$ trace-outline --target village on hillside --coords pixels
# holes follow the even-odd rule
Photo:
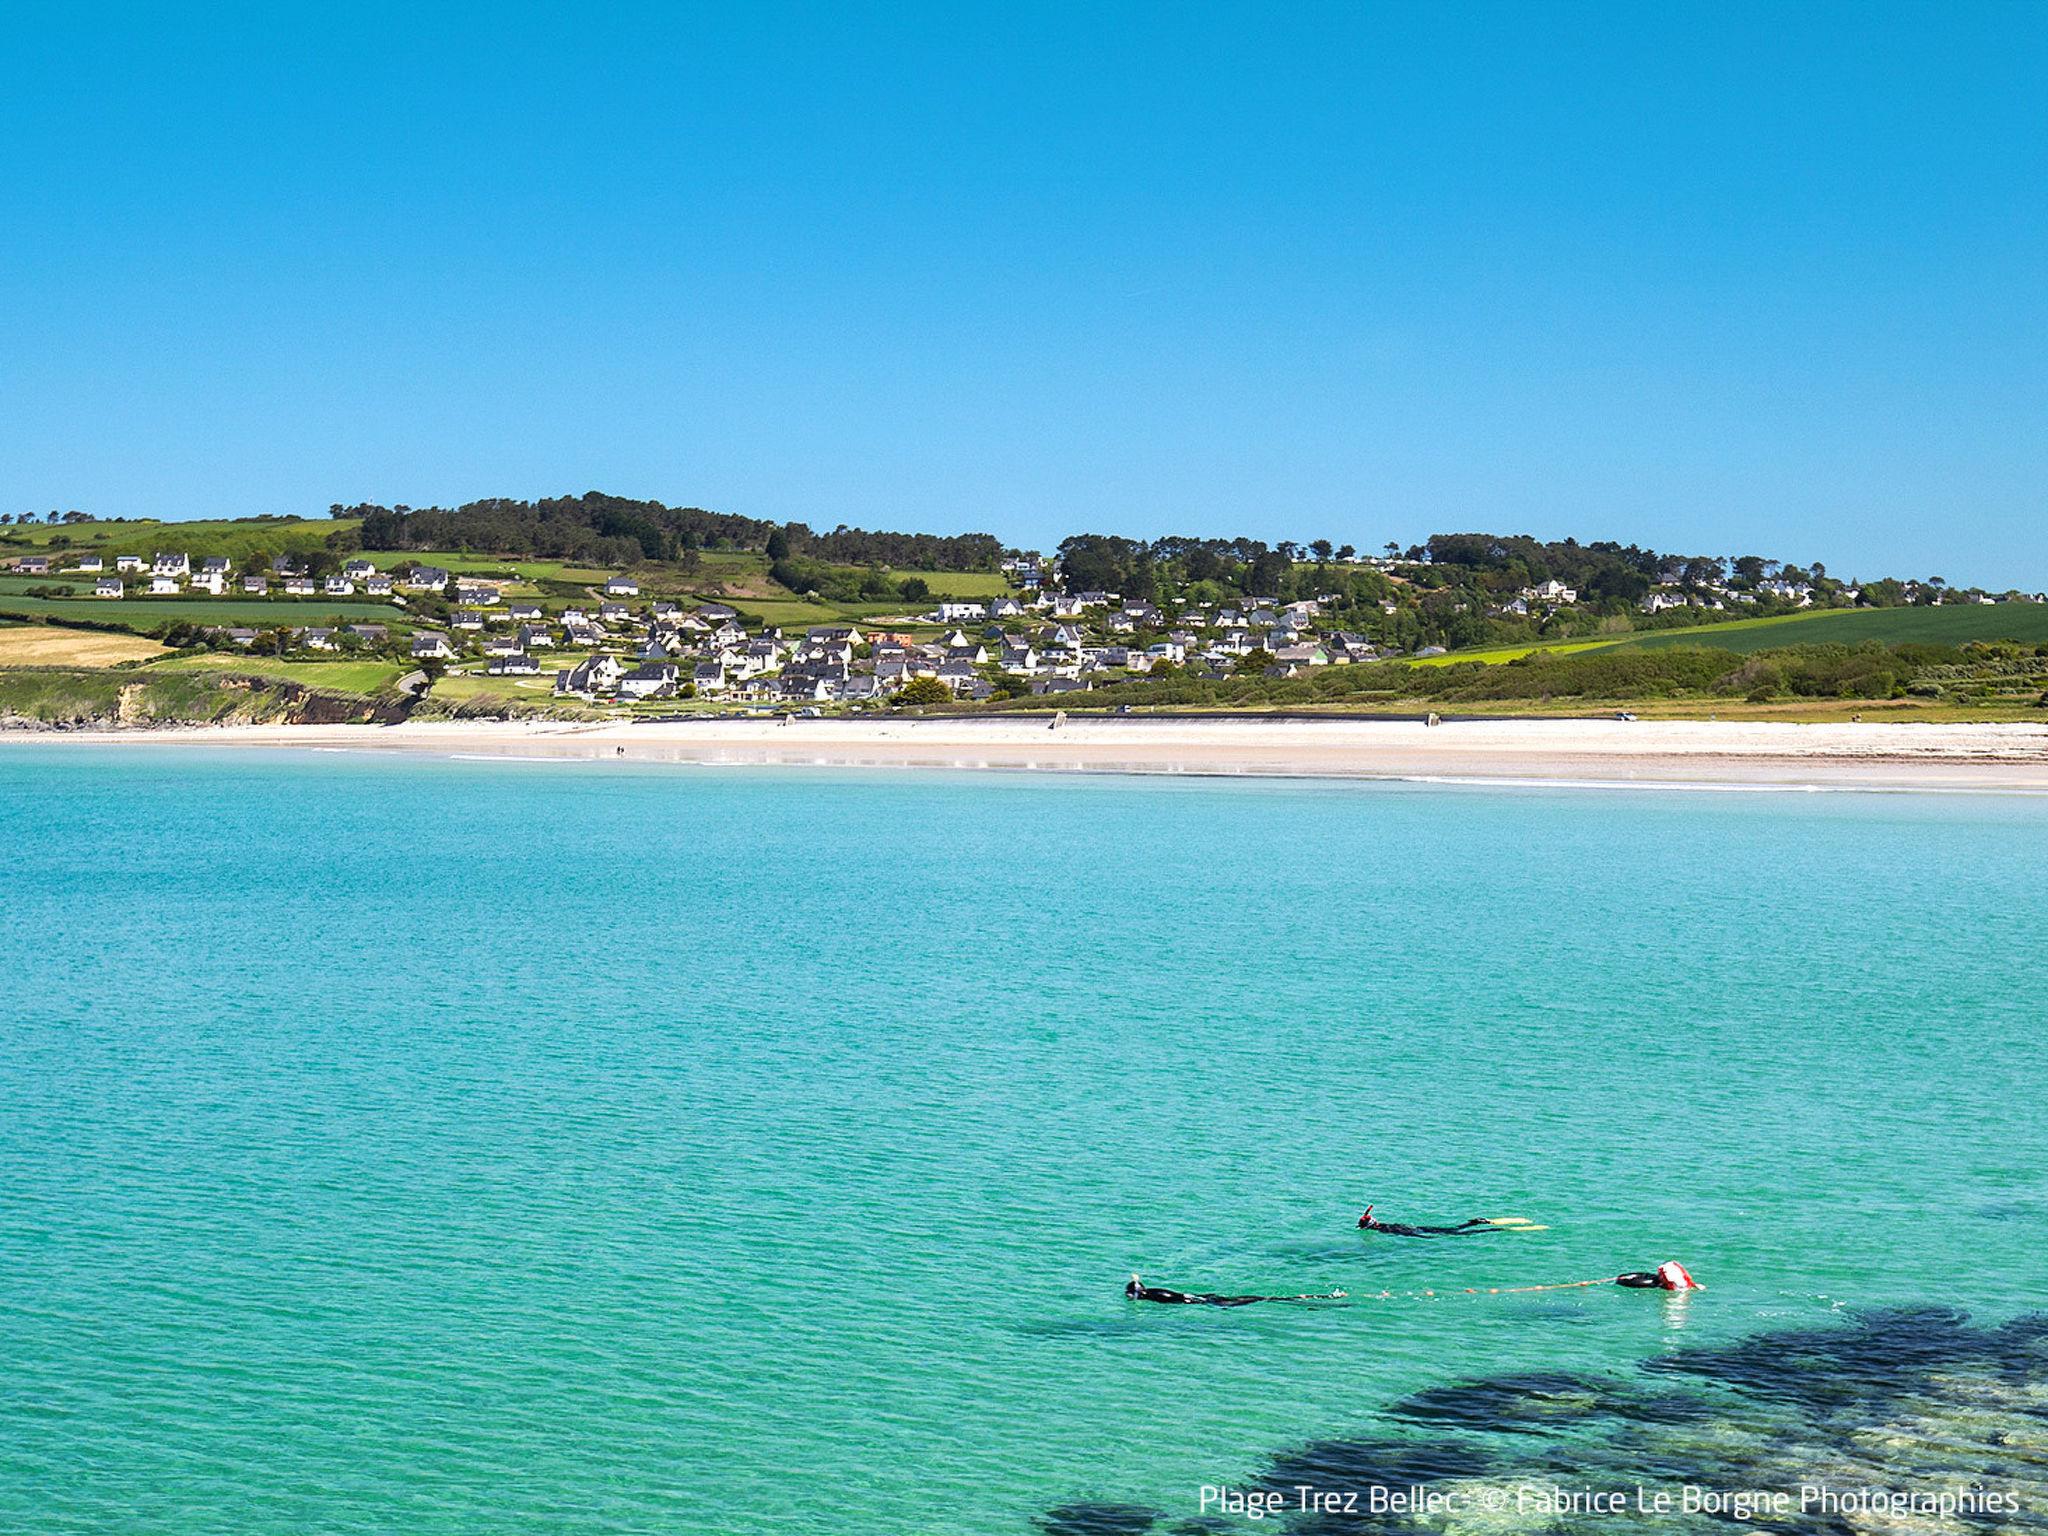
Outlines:
[[[994,570],[928,592],[924,580],[894,584],[898,597],[930,596],[925,603],[873,604],[857,617],[771,584],[727,591],[664,561],[608,571],[506,559],[318,550],[263,557],[243,569],[228,553],[24,551],[7,562],[12,589],[46,601],[90,595],[116,613],[137,602],[174,617],[179,645],[295,661],[373,656],[412,670],[443,697],[616,708],[688,700],[710,708],[929,705],[1082,693],[1135,678],[1299,678],[1324,668],[1447,654],[1425,636],[1509,627],[1566,635],[1615,622],[1611,592],[1581,618],[1581,590],[1556,578],[1482,589],[1434,547],[1287,564],[1283,591],[1256,591],[1257,562],[1246,563],[1242,590],[1180,582],[1178,597],[1141,573],[1148,597],[1081,583],[1115,573],[1085,541],[1071,541],[1054,557],[1011,550]],[[1630,602],[1642,628],[1863,606],[1866,592],[1814,569],[1670,559]],[[1939,584],[1893,583],[1886,602],[1928,606],[2040,601],[2040,594],[1947,591]],[[341,608],[328,623],[291,622],[327,611]],[[810,610],[823,622],[785,622]]]

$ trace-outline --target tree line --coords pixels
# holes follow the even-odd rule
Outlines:
[[[841,525],[822,533],[801,522],[786,523],[591,492],[579,496],[523,500],[491,497],[452,508],[335,504],[331,516],[362,520],[356,538],[361,548],[391,550],[449,550],[559,559],[602,566],[630,565],[644,560],[692,563],[690,557],[706,550],[767,553],[771,559],[956,571],[995,570],[1003,554],[1002,542],[990,534],[941,535],[860,529]]]

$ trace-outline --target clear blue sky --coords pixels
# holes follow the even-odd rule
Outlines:
[[[605,489],[781,519],[992,532],[1038,546],[1072,531],[1231,533],[1376,544],[1477,527],[1826,562],[1834,572],[2048,584],[2048,5],[1397,5],[520,7],[9,6],[0,89],[0,509],[195,516]]]

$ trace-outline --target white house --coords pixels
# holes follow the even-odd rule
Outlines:
[[[241,585],[244,594],[263,596],[268,595],[269,585],[268,578],[258,574],[244,575]]]
[[[180,592],[180,584],[174,576],[166,575],[152,575],[149,591],[153,595],[170,595]]]
[[[1791,602],[1800,607],[1809,606],[1812,602],[1812,588],[1805,584],[1776,579],[1760,582],[1758,590],[1767,595]]]
[[[316,585],[310,577],[287,577],[284,582],[284,590],[288,595],[299,596],[316,596]]]
[[[555,693],[588,697],[616,689],[624,670],[616,658],[604,653],[589,657],[574,667],[557,673]]]
[[[432,631],[420,631],[413,636],[410,655],[416,659],[448,659],[454,654],[445,635]]]
[[[170,554],[160,552],[156,555],[151,567],[151,575],[156,576],[166,576],[182,578],[190,574],[189,556],[182,552]]]
[[[218,569],[203,569],[191,577],[191,586],[194,591],[203,590],[216,597],[224,595],[229,578],[226,571]]]
[[[639,590],[636,580],[622,575],[613,577],[605,583],[603,590],[605,596],[614,598],[638,596]]]
[[[145,563],[140,555],[124,554],[116,557],[116,570],[123,573],[139,573],[144,569]]]
[[[345,576],[328,576],[323,582],[323,591],[328,596],[352,596],[355,591],[355,583]]]
[[[1564,605],[1575,604],[1578,595],[1577,591],[1556,580],[1549,580],[1540,584],[1523,589],[1520,595],[1531,602]]]
[[[102,577],[96,582],[94,596],[103,599],[123,599],[125,589],[124,582],[118,577]]]
[[[102,557],[95,555],[87,555],[80,558],[76,567],[77,571],[82,574],[97,574],[104,569]]]
[[[680,670],[674,662],[649,662],[622,674],[617,681],[617,691],[624,696],[642,698],[661,696],[674,691],[678,680]]]

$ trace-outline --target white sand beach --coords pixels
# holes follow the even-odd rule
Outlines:
[[[730,765],[752,764],[1170,774],[1689,784],[2048,793],[2048,725],[1557,720],[1450,721],[1436,726],[1385,720],[1070,718],[1056,726],[1043,715],[1010,718],[710,719],[653,723],[439,722],[376,726],[255,726],[100,732],[0,732],[4,741],[153,750],[199,747],[309,748]]]

